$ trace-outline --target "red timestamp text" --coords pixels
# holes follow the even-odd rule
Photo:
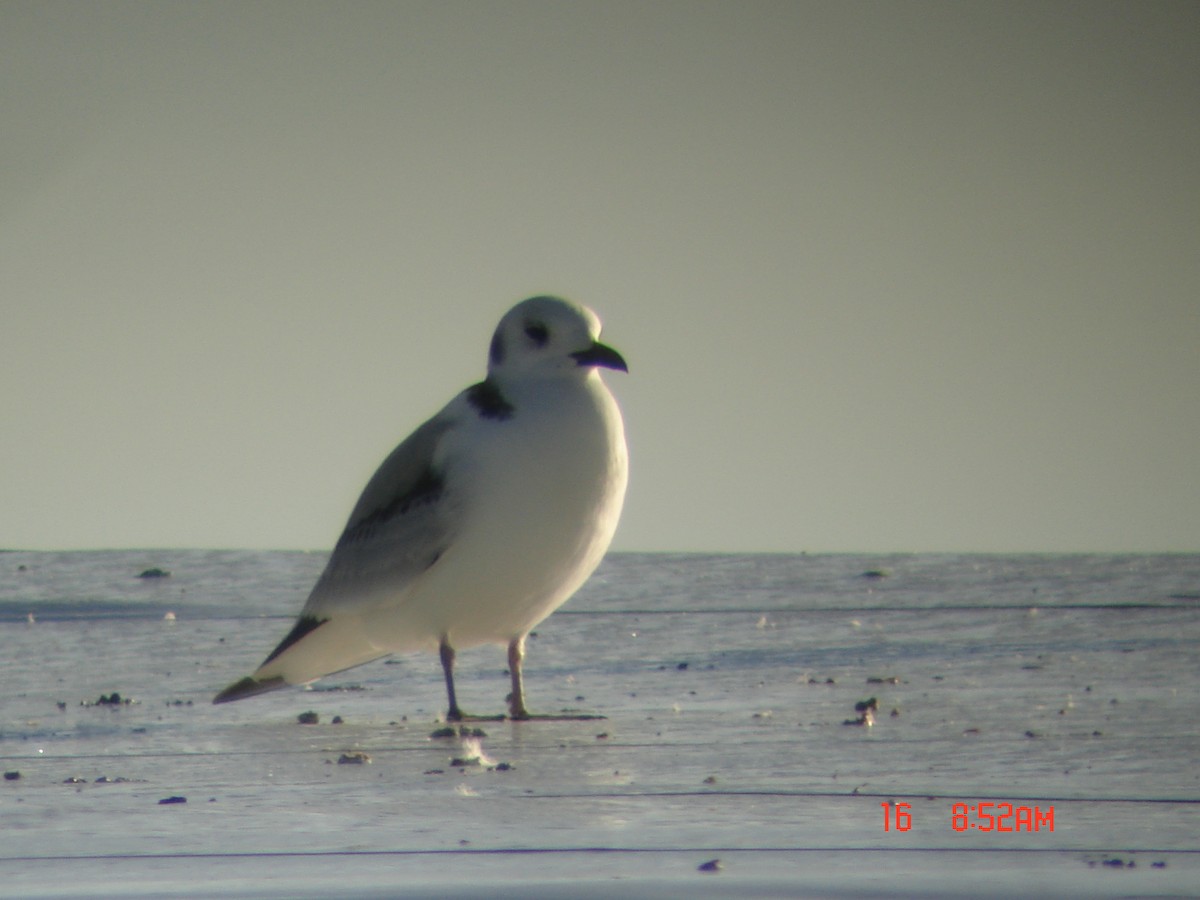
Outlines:
[[[952,805],[949,825],[956,832],[974,831],[1004,833],[1054,831],[1054,806],[1047,807],[1019,805],[1004,801],[980,801],[972,803],[959,802]],[[884,831],[909,831],[913,825],[913,816],[911,804],[906,802],[882,802]]]

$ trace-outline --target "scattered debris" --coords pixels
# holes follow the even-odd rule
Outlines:
[[[876,580],[886,578],[890,576],[890,571],[883,569],[871,569],[865,571],[860,574],[860,577],[869,580]]]
[[[887,684],[896,685],[901,683],[899,676],[871,676],[866,679],[866,684]]]
[[[481,740],[477,737],[468,735],[462,737],[462,755],[450,759],[450,766],[456,768],[464,768],[468,766],[483,766],[494,767],[495,763],[483,750]]]
[[[857,718],[844,720],[843,725],[872,727],[874,723],[874,714],[878,709],[878,703],[877,698],[873,697],[866,700],[860,701],[855,704],[855,711],[858,715]]]
[[[171,796],[158,800],[158,805],[186,804],[187,800],[186,797],[180,796]]]
[[[337,761],[338,765],[357,765],[370,764],[372,760],[371,756],[365,752],[361,751],[354,751],[341,754]]]
[[[1132,859],[1126,862],[1120,858],[1115,857],[1101,860],[1100,865],[1110,868],[1136,868],[1136,862]],[[1088,863],[1089,867],[1095,867],[1096,861],[1091,859]]]
[[[343,684],[335,683],[333,684],[321,684],[307,685],[304,690],[314,693],[335,693],[358,692],[364,692],[368,689],[361,684],[355,683],[345,683]]]
[[[724,867],[723,863],[718,857],[700,864],[697,868],[699,872],[712,873],[716,873],[722,871]]]
[[[123,698],[118,692],[114,692],[109,695],[101,694],[95,702],[81,701],[80,706],[84,707],[105,706],[116,707],[133,705],[134,701],[130,698]]]
[[[143,579],[149,579],[166,578],[171,576],[171,571],[160,568],[154,567],[143,571],[136,577]]]
[[[481,728],[476,727],[460,726],[457,728],[449,726],[437,729],[429,734],[430,739],[458,738],[484,738],[488,736],[486,732]]]

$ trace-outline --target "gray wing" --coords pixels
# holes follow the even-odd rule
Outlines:
[[[366,485],[325,568],[306,603],[301,616],[322,618],[339,607],[380,593],[397,594],[437,561],[454,537],[456,516],[446,489],[446,473],[434,465],[437,446],[454,427],[453,404],[421,426],[392,451]]]

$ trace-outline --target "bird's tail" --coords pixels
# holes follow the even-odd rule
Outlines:
[[[214,697],[213,703],[217,704],[239,700],[283,688],[288,686],[288,682],[281,676],[260,680],[253,677],[247,676],[227,687]]]
[[[302,685],[388,655],[392,651],[380,648],[372,639],[359,617],[348,614],[337,619],[321,618],[303,614],[292,630],[254,673],[227,687],[214,698],[214,703],[223,703],[246,698],[293,685]]]

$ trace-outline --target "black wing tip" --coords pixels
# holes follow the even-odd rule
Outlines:
[[[286,680],[280,676],[264,680],[260,680],[247,676],[224,689],[213,698],[213,704],[219,704],[244,699],[264,693],[276,690],[287,686]]]
[[[272,652],[263,663],[264,666],[275,659],[310,633],[328,621],[328,619],[318,619],[312,616],[302,615],[297,621],[293,629]]]

